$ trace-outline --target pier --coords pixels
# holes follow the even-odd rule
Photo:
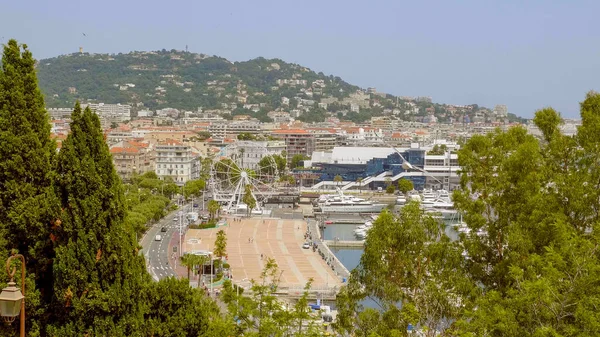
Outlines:
[[[308,220],[308,227],[310,232],[313,236],[313,242],[316,242],[319,248],[322,252],[324,257],[332,267],[335,271],[338,276],[343,279],[348,279],[350,275],[350,271],[344,266],[330,249],[326,243],[321,237],[321,233],[319,229],[318,222],[314,220]]]
[[[364,248],[364,241],[360,241],[340,240],[324,240],[323,243],[329,247],[344,248]]]

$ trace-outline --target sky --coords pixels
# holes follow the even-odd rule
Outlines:
[[[578,118],[580,102],[590,90],[600,91],[600,24],[597,20],[600,1],[514,0],[409,0],[376,0],[366,1],[344,0],[297,1],[235,0],[205,1],[200,0],[130,1],[31,0],[27,1],[6,1],[0,13],[0,43],[6,43],[10,37],[27,44],[38,60],[78,51],[80,46],[87,52],[110,53],[172,49],[184,50],[187,44],[189,51],[221,56],[233,61],[242,61],[257,57],[276,58],[306,66],[316,71],[338,76],[350,83],[363,87],[374,87],[379,91],[402,96],[431,96],[434,102],[453,104],[476,104],[492,108],[497,104],[506,104],[510,112],[529,119],[539,109],[550,106],[561,112],[564,118]]]

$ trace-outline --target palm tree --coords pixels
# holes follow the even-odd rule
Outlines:
[[[343,182],[343,178],[339,175],[336,175],[333,180],[333,181],[337,183],[338,187],[340,183]]]
[[[181,265],[186,266],[187,268],[187,275],[188,281],[190,278],[190,273],[191,269],[193,266],[193,256],[195,255],[188,254],[184,254],[184,255],[180,257]]]
[[[385,183],[386,187],[390,186],[392,182],[391,178],[390,177],[386,177],[385,179]]]
[[[196,261],[199,268],[198,274],[199,274],[197,287],[200,288],[201,283],[200,283],[203,277],[204,273],[204,267],[210,260],[209,256],[205,255],[196,255],[197,258]]]
[[[207,207],[212,219],[214,219],[216,215],[219,211],[221,207],[219,203],[218,202],[214,200],[210,200],[208,203]]]
[[[359,179],[358,177],[356,181],[359,185],[359,193],[363,192],[362,191],[362,181],[363,179],[359,177]]]

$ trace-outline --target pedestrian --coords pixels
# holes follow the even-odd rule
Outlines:
[[[263,254],[261,253],[260,258],[262,261],[263,257]]]

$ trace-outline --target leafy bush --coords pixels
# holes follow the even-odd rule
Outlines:
[[[393,194],[395,192],[395,188],[394,185],[389,185],[386,189],[386,193],[391,194]]]

